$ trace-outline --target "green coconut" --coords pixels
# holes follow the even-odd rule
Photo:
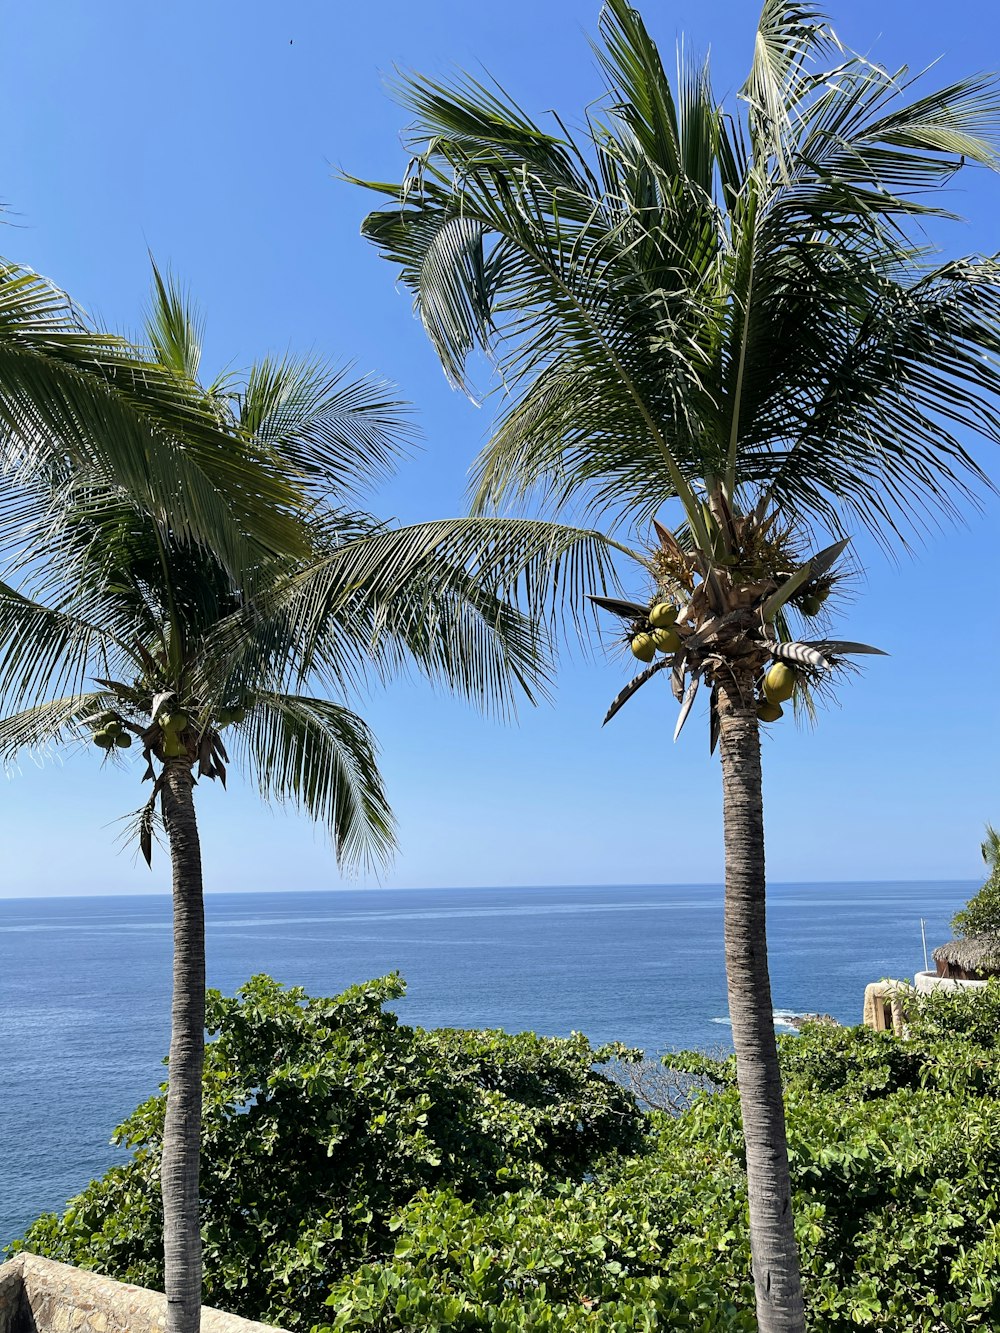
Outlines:
[[[164,736],[163,747],[163,754],[165,758],[179,758],[183,756],[187,753],[187,747],[182,743],[177,735],[169,732]]]
[[[114,736],[114,745],[121,749],[130,748],[132,744],[132,736],[121,728]]]
[[[93,743],[101,749],[108,750],[114,745],[114,736],[107,728],[101,728],[94,732],[92,737]]]
[[[681,640],[675,629],[671,627],[655,628],[651,634],[656,650],[666,654],[676,653],[681,648]]]
[[[161,717],[160,722],[161,727],[165,732],[178,735],[188,727],[190,720],[188,713],[182,710],[176,710]]]
[[[780,703],[774,703],[763,701],[758,704],[756,712],[758,719],[766,723],[770,723],[776,721],[783,716],[783,709]]]
[[[654,605],[649,612],[649,622],[653,629],[663,629],[672,626],[677,620],[678,608],[669,602],[662,602]]]
[[[784,662],[775,662],[764,675],[763,687],[767,702],[773,704],[779,704],[790,699],[794,692],[796,680],[795,674]]]
[[[810,617],[816,616],[821,610],[823,599],[819,596],[815,594],[808,594],[801,599],[799,607],[803,615]]]
[[[642,632],[634,636],[631,641],[631,651],[636,658],[647,663],[651,662],[656,652],[656,646],[652,635]]]

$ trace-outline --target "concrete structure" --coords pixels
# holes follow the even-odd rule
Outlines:
[[[20,1254],[0,1266],[0,1333],[159,1333],[166,1325],[166,1300],[165,1295],[29,1254]],[[274,1333],[274,1328],[203,1306],[201,1324],[202,1333]]]
[[[936,972],[921,971],[915,974],[915,988],[919,994],[928,994],[938,991],[952,992],[982,989],[986,987],[989,982],[985,979],[961,979],[943,976]]]

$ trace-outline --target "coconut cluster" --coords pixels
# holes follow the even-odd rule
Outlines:
[[[797,684],[797,675],[789,666],[782,662],[774,662],[764,674],[762,682],[762,695],[757,704],[757,715],[760,720],[768,723],[776,721],[783,715],[782,704],[792,698]]]
[[[117,714],[109,712],[101,715],[92,734],[92,741],[97,747],[107,751],[117,748],[123,749],[131,747],[132,737],[122,724]]]
[[[681,639],[675,627],[679,609],[670,602],[658,602],[651,607],[645,623],[634,626],[630,643],[631,651],[637,659],[646,663],[651,662],[658,651],[668,655],[677,652],[681,646]]]
[[[191,711],[172,702],[161,708],[154,717],[152,726],[144,731],[132,726],[131,730],[139,734],[146,749],[155,746],[164,758],[179,758],[198,748],[198,738],[191,735],[192,727],[202,733]],[[108,711],[88,720],[93,744],[106,752],[116,749],[127,749],[132,746],[133,738],[118,712]],[[219,709],[214,720],[214,729],[219,731],[228,726],[242,723],[247,715],[245,706],[233,706]]]
[[[179,758],[188,753],[188,742],[185,735],[192,726],[192,716],[185,708],[171,704],[160,710],[155,717],[155,722],[161,733],[161,747],[164,758]],[[230,725],[237,725],[246,719],[246,709],[240,706],[219,709],[215,721],[215,728],[220,730]]]
[[[155,720],[162,733],[162,751],[164,758],[179,758],[187,754],[187,746],[181,736],[190,726],[190,715],[183,709],[179,708],[163,709],[157,715]]]

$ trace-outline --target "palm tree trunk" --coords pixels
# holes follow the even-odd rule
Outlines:
[[[803,1333],[805,1325],[798,1256],[793,1221],[782,1090],[774,1028],[766,943],[763,814],[760,745],[751,673],[747,671],[719,683],[720,749],[723,779],[725,857],[725,951],[729,1002],[746,1150],[751,1247],[759,1333]]]
[[[162,807],[172,861],[173,922],[174,937],[172,1023],[161,1173],[164,1231],[165,1290],[167,1298],[166,1333],[199,1333],[202,1292],[202,1265],[199,1206],[199,1166],[205,1011],[205,947],[201,855],[193,798],[193,775],[187,759],[166,760],[163,772]]]

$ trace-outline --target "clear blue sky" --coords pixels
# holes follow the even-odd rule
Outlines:
[[[48,0],[7,8],[1,82],[0,196],[8,208],[1,252],[50,276],[94,314],[117,328],[135,328],[148,283],[147,247],[192,287],[208,316],[206,364],[243,366],[265,349],[313,351],[391,376],[417,408],[426,445],[375,502],[381,513],[406,521],[460,512],[467,468],[488,430],[488,416],[449,389],[392,273],[357,235],[366,196],[332,178],[337,166],[377,178],[398,178],[406,159],[399,138],[406,119],[384,90],[393,65],[435,72],[483,64],[529,108],[573,116],[601,90],[585,34],[595,31],[599,0],[512,0],[488,6],[449,0],[348,5],[321,0],[174,0],[168,5]],[[667,689],[648,688],[605,730],[599,721],[623,679],[619,662],[564,659],[555,706],[525,711],[516,728],[478,719],[465,705],[412,683],[369,698],[362,708],[380,736],[385,774],[400,824],[401,853],[389,884],[412,886],[719,881],[721,876],[720,781],[700,716],[673,747],[674,707]],[[976,877],[982,824],[1000,818],[997,778],[997,501],[989,500],[964,530],[948,531],[894,566],[859,542],[870,571],[844,629],[887,650],[810,732],[781,725],[765,741],[768,862],[773,879]],[[103,771],[91,749],[0,781],[1,895],[165,891],[170,877],[162,854],[152,874],[116,848],[116,820],[144,798],[136,778]],[[263,810],[251,790],[198,787],[208,889],[326,888],[340,883],[328,845],[304,820]],[[890,66],[937,64],[937,81],[1000,65],[1000,40],[993,3],[842,0],[830,11],[843,40]],[[681,32],[694,51],[712,50],[717,92],[737,88],[749,59],[758,6],[745,0],[647,0],[646,17],[668,56]],[[952,252],[1000,249],[1000,179],[979,172],[963,178],[950,203],[972,221],[943,235]],[[1000,454],[978,451],[999,478]]]

